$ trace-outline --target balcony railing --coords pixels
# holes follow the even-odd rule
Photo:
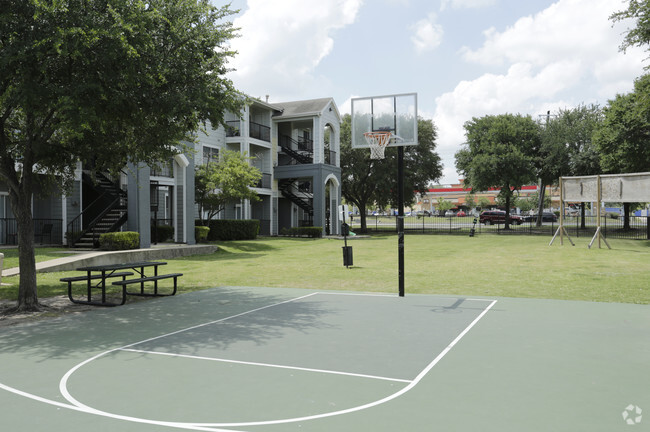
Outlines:
[[[236,120],[232,121],[226,121],[226,136],[229,137],[236,137],[240,136],[240,122],[239,120]]]
[[[263,173],[261,178],[258,182],[256,186],[257,188],[261,188],[270,189],[271,187],[272,178],[272,174]]]
[[[253,122],[250,122],[249,129],[249,134],[251,138],[255,138],[263,141],[270,142],[270,133],[271,127],[267,126]]]
[[[157,164],[152,164],[151,169],[150,176],[155,176],[173,178],[173,164],[171,160],[169,161],[161,162]]]
[[[34,240],[35,244],[62,244],[62,219],[33,219],[34,227]],[[2,218],[0,221],[0,244],[7,245],[17,245],[17,224],[15,219],[11,218]]]

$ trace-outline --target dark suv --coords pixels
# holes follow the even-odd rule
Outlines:
[[[479,222],[487,225],[496,224],[505,224],[506,211],[497,210],[488,210],[481,213],[479,217]],[[516,225],[520,225],[523,221],[520,216],[511,214],[510,217],[510,223]]]
[[[552,212],[543,212],[542,215],[542,222],[557,222],[558,219],[556,215]],[[537,219],[537,214],[533,214],[524,217],[524,221],[527,222],[535,222]]]

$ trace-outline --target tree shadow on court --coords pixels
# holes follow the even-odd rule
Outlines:
[[[330,312],[319,302],[298,302],[283,303],[292,298],[286,295],[261,294],[251,289],[235,287],[222,287],[170,297],[141,301],[114,308],[99,308],[72,316],[68,316],[5,328],[0,333],[0,364],[4,355],[20,356],[26,363],[43,363],[53,359],[67,359],[82,360],[103,352],[132,345],[146,340],[157,341],[162,347],[172,343],[183,348],[185,354],[192,354],[192,350],[207,345],[218,348],[226,348],[231,344],[243,341],[260,345],[283,335],[289,329],[293,331],[308,332],[310,328],[321,328],[328,325],[318,318]],[[173,334],[166,341],[160,336]],[[134,349],[142,349],[141,344]]]

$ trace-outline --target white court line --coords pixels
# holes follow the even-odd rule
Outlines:
[[[371,379],[398,382],[407,383],[411,383],[411,380],[393,378],[369,375],[320,369],[307,368],[281,365],[233,360],[188,355],[151,351],[128,349],[123,349],[122,351],[165,356],[194,359],[230,363],[255,366],[275,368],[286,369],[318,373],[348,376]]]
[[[11,393],[30,399],[60,408],[64,408],[88,414],[98,415],[114,419],[147,424],[164,426],[191,430],[213,432],[245,432],[241,430],[224,429],[212,427],[204,427],[188,424],[181,424],[183,423],[173,424],[167,422],[152,420],[141,419],[132,417],[110,414],[109,415],[93,409],[88,409],[67,404],[41,397],[0,383],[0,388]]]
[[[10,386],[0,383],[0,388],[11,393],[40,402],[58,407],[100,416],[126,421],[193,430],[215,432],[243,432],[217,428],[213,426],[203,427],[185,423],[178,423],[153,420],[108,413],[94,409],[83,404],[67,404],[46,398],[20,390]],[[272,307],[299,300],[318,294],[317,292],[251,310],[221,319],[198,325],[163,335],[141,341],[101,353],[85,361],[73,368],[75,370],[87,363],[113,352],[143,343],[155,340],[187,331],[198,328],[221,322]],[[60,390],[64,396],[68,393],[66,388],[65,393],[60,389],[67,384],[67,380],[73,371],[71,369],[62,379],[59,386]]]
[[[414,380],[408,385],[399,391],[385,398],[363,405],[343,410],[303,417],[277,420],[253,422],[227,423],[195,423],[196,426],[204,427],[208,426],[221,427],[233,427],[256,426],[272,425],[297,422],[306,421],[347,414],[367,409],[383,404],[399,397],[406,393],[416,386],[429,372],[485,315],[498,301],[493,299],[490,304],[432,361],[426,368],[422,370]]]
[[[221,428],[226,427],[261,426],[304,421],[346,414],[359,411],[380,405],[401,396],[416,386],[426,375],[483,317],[498,301],[492,300],[490,304],[413,380],[401,390],[389,396],[377,401],[360,406],[338,411],[305,417],[266,421],[238,423],[202,423],[170,422],[140,418],[105,412],[85,405],[73,398],[67,390],[67,382],[71,375],[81,367],[105,355],[121,350],[127,350],[136,345],[210,325],[276,306],[296,301],[319,294],[334,294],[314,292],[310,294],[281,302],[261,307],[228,317],[144,340],[106,351],[84,361],[73,368],[64,375],[60,382],[59,388],[62,394],[73,405],[70,405],[31,394],[0,383],[0,388],[18,395],[55,406],[109,418],[139,423],[164,426],[182,429],[216,432],[244,432]],[[387,295],[375,294],[357,294],[362,295],[382,297]],[[348,293],[336,293],[336,295],[351,295]],[[491,301],[482,299],[471,299],[481,301]]]

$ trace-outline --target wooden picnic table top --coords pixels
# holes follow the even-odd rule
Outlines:
[[[131,268],[138,268],[165,265],[168,263],[166,262],[150,261],[142,261],[136,262],[114,264],[102,265],[88,266],[77,268],[77,271],[110,271]]]

